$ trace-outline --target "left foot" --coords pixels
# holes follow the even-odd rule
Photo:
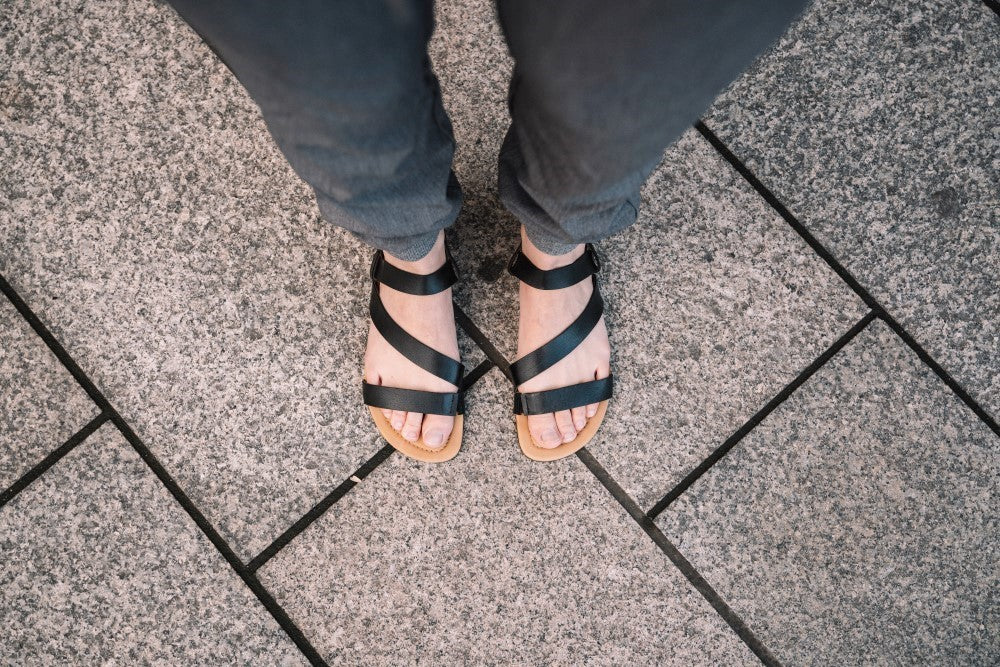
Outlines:
[[[413,295],[395,290],[383,284],[379,288],[379,294],[388,313],[405,331],[436,350],[455,360],[459,358],[451,288],[433,295]],[[364,361],[364,379],[371,384],[435,392],[454,392],[457,387],[429,373],[404,356],[385,340],[372,323],[370,327]],[[413,443],[422,442],[425,447],[432,450],[441,449],[448,442],[456,419],[451,416],[382,409],[382,413],[394,429],[407,441]],[[385,262],[411,273],[431,274],[446,262],[443,232],[441,233],[430,253],[422,259],[412,262],[401,260],[385,252]]]
[[[593,291],[592,279],[588,277],[573,286],[556,290],[539,290],[520,281],[519,288],[520,315],[517,354],[519,359],[552,339],[573,322],[584,309]],[[573,352],[548,369],[519,386],[519,392],[533,392],[558,388],[606,377],[610,374],[610,346],[603,315],[592,331]],[[527,417],[528,429],[535,442],[543,448],[550,449],[573,440],[599,408],[597,403],[566,410]],[[547,270],[568,265],[583,254],[585,246],[581,244],[569,253],[561,255],[549,255],[541,251],[530,242],[522,226],[521,235],[523,252],[537,268]]]

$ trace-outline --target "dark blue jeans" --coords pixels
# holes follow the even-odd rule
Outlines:
[[[750,61],[780,34],[807,0],[498,0],[498,16],[516,66],[508,95],[512,121],[499,155],[499,190],[502,203],[524,224],[531,240],[543,251],[559,255],[581,242],[599,240],[633,223],[639,204],[639,189],[667,147]],[[418,259],[429,251],[439,230],[453,223],[461,206],[461,190],[451,168],[455,142],[426,50],[434,26],[432,0],[171,0],[176,9],[218,52],[259,105],[270,132],[296,172],[314,189],[322,216],[370,244],[403,259]]]

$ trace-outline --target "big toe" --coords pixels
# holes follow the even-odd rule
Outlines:
[[[424,417],[421,436],[424,445],[431,449],[440,449],[448,440],[454,425],[454,417],[450,416],[429,414]]]
[[[553,413],[538,415],[529,415],[527,419],[529,432],[537,444],[544,448],[554,448],[558,446],[562,443],[562,438]]]

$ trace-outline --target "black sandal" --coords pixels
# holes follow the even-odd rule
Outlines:
[[[608,377],[559,388],[529,393],[515,392],[514,410],[520,447],[526,456],[536,461],[551,461],[570,455],[586,445],[595,434],[604,418],[613,390],[613,380],[610,372]],[[584,254],[569,265],[550,270],[539,269],[523,253],[520,244],[508,263],[508,272],[531,287],[544,290],[561,289],[574,285],[590,276],[593,282],[593,292],[583,311],[566,329],[545,344],[512,363],[510,369],[514,383],[518,387],[557,363],[575,350],[597,325],[603,313],[603,301],[599,292],[596,275],[600,268],[600,262],[592,244],[586,244]],[[598,410],[573,440],[553,448],[540,447],[533,439],[528,429],[527,416],[561,411],[598,402]]]
[[[453,458],[461,447],[464,405],[463,381],[465,370],[463,364],[437,351],[406,332],[386,311],[379,294],[379,284],[383,283],[393,289],[413,295],[434,295],[457,283],[458,276],[451,256],[446,247],[446,260],[443,266],[431,274],[424,275],[408,272],[386,262],[382,250],[376,251],[369,273],[373,282],[370,303],[370,316],[378,332],[400,353],[419,367],[459,388],[453,392],[433,392],[374,385],[362,380],[363,403],[368,406],[377,428],[386,441],[405,455],[424,462],[442,462]],[[448,439],[440,449],[431,449],[417,442],[411,443],[395,430],[380,410],[385,409],[454,416],[456,421]]]

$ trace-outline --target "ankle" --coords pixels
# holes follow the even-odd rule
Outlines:
[[[521,231],[522,251],[527,258],[538,268],[544,270],[548,270],[568,265],[580,257],[584,252],[585,248],[584,244],[580,244],[570,251],[564,254],[555,255],[551,255],[542,251],[535,246],[527,235],[523,225]]]
[[[396,257],[387,252],[384,253],[386,261],[391,265],[411,273],[422,274],[428,274],[432,273],[438,269],[444,264],[446,257],[443,231],[439,233],[431,250],[424,256],[417,260],[411,261],[403,260]]]

